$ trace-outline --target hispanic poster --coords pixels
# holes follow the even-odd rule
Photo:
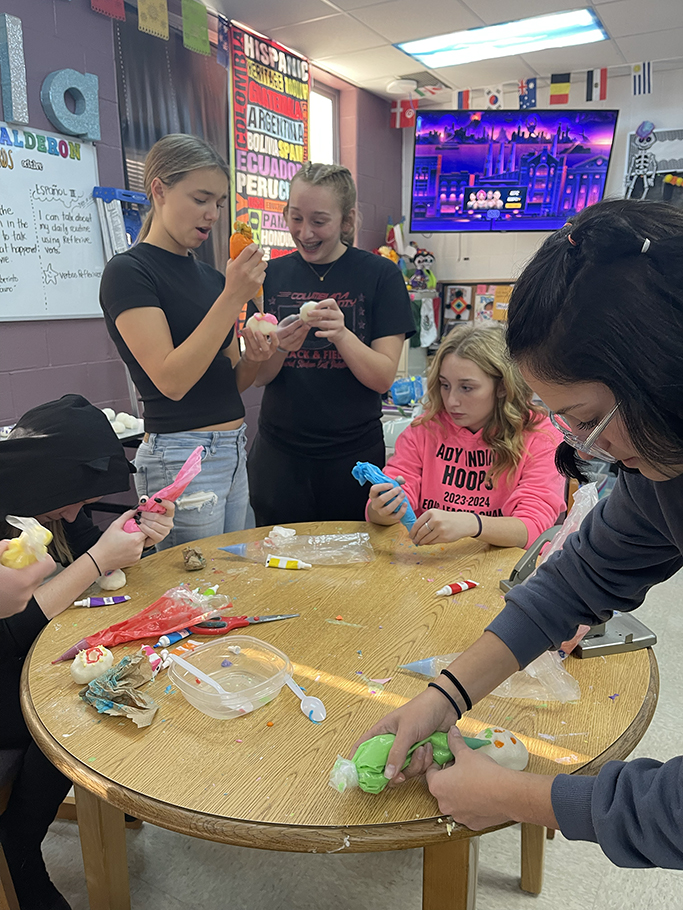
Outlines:
[[[255,242],[263,249],[267,260],[290,253],[294,246],[282,213],[289,197],[290,181],[308,156],[309,67],[307,60],[273,41],[231,24],[230,33],[232,99],[231,135],[233,180],[231,197],[233,219],[250,224]]]

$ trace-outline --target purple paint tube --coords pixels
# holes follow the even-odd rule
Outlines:
[[[120,596],[102,597],[90,597],[74,602],[74,606],[85,607],[100,607],[106,605],[110,605],[122,603],[130,600],[132,598],[127,595],[118,595]]]

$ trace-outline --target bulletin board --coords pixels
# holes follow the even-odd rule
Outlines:
[[[249,223],[255,242],[263,249],[266,260],[292,252],[294,246],[282,213],[288,199],[291,179],[308,158],[310,65],[306,59],[273,41],[232,24],[230,28],[232,111],[231,121],[232,171],[232,219]]]
[[[99,183],[95,148],[91,143],[51,132],[14,128],[0,121],[0,322],[91,317],[102,315],[98,300],[100,278],[105,264],[99,221],[92,190]]]

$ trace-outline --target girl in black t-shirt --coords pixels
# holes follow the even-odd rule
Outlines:
[[[150,150],[145,163],[144,186],[152,207],[135,246],[109,261],[102,277],[100,297],[107,327],[144,401],[145,437],[136,457],[138,494],[150,495],[171,481],[193,449],[203,445],[202,470],[179,499],[175,527],[160,548],[245,528],[248,504],[245,411],[239,394],[251,385],[261,362],[268,359],[274,349],[262,334],[243,329],[245,349],[241,357],[234,327],[242,307],[261,287],[266,268],[257,245],[247,246],[234,261],[229,261],[224,274],[196,259],[193,253],[209,236],[227,200],[229,169],[222,157],[202,139],[174,133],[159,140]]]
[[[350,473],[357,459],[384,465],[385,452],[381,423],[381,396],[394,380],[404,340],[416,331],[401,271],[388,259],[354,248],[356,189],[348,168],[307,162],[294,176],[284,215],[297,251],[269,263],[264,288],[265,311],[288,323],[278,331],[278,351],[259,368],[255,384],[265,386],[257,436],[249,456],[251,499],[258,526],[297,521],[363,519],[366,495]],[[316,303],[304,323],[298,316],[304,302]]]

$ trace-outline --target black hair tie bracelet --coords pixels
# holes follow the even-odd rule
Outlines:
[[[433,682],[429,682],[428,687],[436,688],[449,701],[456,712],[458,721],[462,717],[462,713],[459,708],[455,701],[450,694],[437,684]]]
[[[441,672],[458,690],[464,701],[468,711],[472,709],[472,702],[466,690],[455,676],[448,670],[444,668]]]

